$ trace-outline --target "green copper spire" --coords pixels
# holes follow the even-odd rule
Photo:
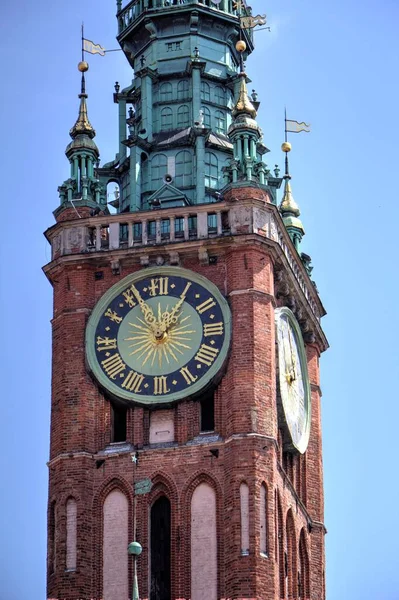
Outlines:
[[[100,206],[103,211],[106,207],[106,194],[105,189],[96,176],[95,169],[99,162],[99,151],[94,141],[95,131],[88,118],[85,74],[89,67],[87,62],[81,61],[77,67],[82,74],[81,81],[81,90],[79,96],[80,102],[78,118],[70,131],[71,141],[68,145],[65,152],[71,166],[70,178],[59,187],[60,201],[62,209],[68,206],[90,206],[94,208]]]
[[[249,97],[246,82],[247,76],[244,70],[244,66],[242,56],[246,49],[246,44],[241,39],[235,46],[240,55],[240,67],[238,91],[235,103],[232,112],[232,122],[228,130],[228,136],[233,145],[234,159],[231,161],[229,170],[232,183],[251,181],[255,181],[263,185],[267,185],[267,180],[269,173],[266,166],[262,161],[262,156],[267,150],[262,143],[262,132],[256,120],[257,110]],[[260,103],[256,103],[258,107]]]
[[[82,73],[81,88],[81,92],[79,95],[80,101],[80,105],[78,118],[76,122],[70,131],[70,135],[74,140],[79,135],[88,135],[92,140],[95,136],[95,131],[90,122],[88,118],[86,98],[88,97],[85,91],[85,78],[84,73]]]
[[[289,173],[289,169],[288,154],[291,150],[291,144],[285,141],[282,145],[282,149],[286,155],[285,160],[284,191],[283,198],[279,208],[286,228],[298,252],[302,238],[305,234],[305,232],[301,221],[299,218],[300,214],[300,210],[298,205],[293,198],[290,181],[291,177]]]

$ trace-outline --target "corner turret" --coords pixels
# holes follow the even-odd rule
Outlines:
[[[78,117],[70,132],[72,140],[68,145],[65,152],[71,166],[70,178],[63,183],[58,189],[60,198],[60,206],[55,212],[56,217],[63,209],[72,207],[76,210],[76,206],[89,207],[95,210],[106,210],[106,192],[96,175],[95,168],[99,166],[99,151],[94,141],[95,131],[88,118],[85,74],[88,70],[89,66],[86,61],[81,61],[78,66],[78,70],[82,73],[81,81],[80,104]]]
[[[279,207],[285,226],[298,253],[300,248],[300,244],[305,233],[300,217],[300,210],[298,205],[295,201],[293,197],[290,183],[291,177],[289,173],[289,169],[288,154],[291,150],[291,144],[285,141],[282,145],[282,151],[286,153],[285,161],[284,190],[283,197]]]

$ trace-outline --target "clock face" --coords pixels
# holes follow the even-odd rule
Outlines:
[[[114,396],[144,404],[166,403],[193,395],[205,388],[220,371],[227,357],[231,333],[231,314],[228,304],[215,285],[204,278],[190,271],[176,267],[158,267],[142,270],[123,279],[114,286],[100,299],[89,320],[86,332],[86,354],[90,369],[100,384]]]
[[[286,424],[291,438],[291,445],[301,453],[306,452],[310,433],[311,403],[310,390],[305,349],[300,328],[292,312],[286,308],[281,308],[275,311],[278,350],[279,386]]]

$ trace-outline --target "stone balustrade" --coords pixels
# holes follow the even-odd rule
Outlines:
[[[212,9],[227,13],[236,17],[238,16],[237,11],[234,7],[234,0],[222,0],[218,3],[212,2],[212,0],[132,0],[117,13],[119,34],[123,33],[130,25],[144,13],[155,10],[169,9],[183,5],[191,5],[195,4],[205,6]],[[242,16],[249,16],[251,12],[243,5],[243,12]],[[248,35],[252,40],[252,30],[248,30]]]
[[[255,199],[249,199],[243,202],[220,202],[213,204],[207,204],[110,215],[100,215],[92,217],[59,222],[46,232],[46,236],[52,247],[52,259],[55,260],[61,256],[82,253],[93,253],[133,249],[138,248],[174,245],[174,250],[178,251],[178,244],[191,241],[205,241],[215,238],[253,234],[269,239],[280,246],[299,286],[317,319],[322,316],[316,292],[306,276],[301,259],[293,247],[287,232],[275,206]]]

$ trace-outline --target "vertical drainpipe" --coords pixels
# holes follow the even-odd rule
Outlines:
[[[140,187],[138,184],[138,161],[140,152],[137,146],[132,146],[130,150],[130,168],[129,172],[130,184],[130,212],[134,212],[140,209],[140,202],[136,201],[138,196],[140,200]]]
[[[144,75],[141,82],[141,96],[142,118],[142,127],[146,130],[147,134],[147,138],[149,142],[151,142],[153,133],[152,130],[152,81],[150,75]]]
[[[197,136],[196,143],[196,200],[195,200],[197,204],[205,202],[205,136],[201,133]]]
[[[121,142],[126,140],[126,101],[120,99],[119,102],[119,160],[121,164],[126,157],[127,147]]]
[[[192,95],[192,108],[193,112],[192,117],[192,122],[198,121],[199,117],[199,112],[201,108],[201,80],[200,67],[195,65],[193,62],[192,77],[192,84],[193,88]]]

